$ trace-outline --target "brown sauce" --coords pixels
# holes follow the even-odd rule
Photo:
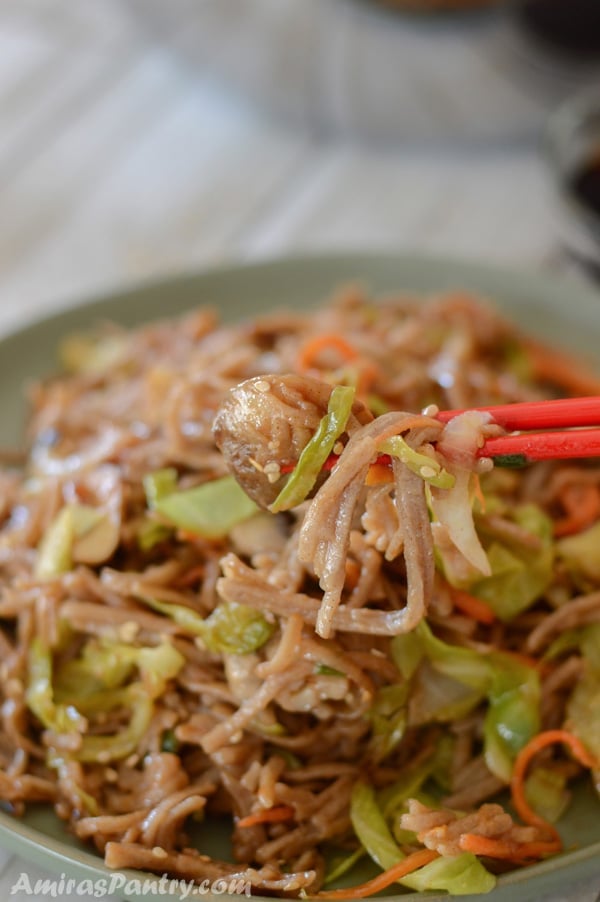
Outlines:
[[[595,214],[600,218],[600,147],[578,167],[570,179],[570,186],[575,196],[587,209]]]

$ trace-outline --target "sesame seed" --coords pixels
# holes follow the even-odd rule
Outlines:
[[[269,461],[264,467],[264,473],[267,477],[268,481],[272,484],[278,481],[281,476],[281,468],[279,463],[275,461]]]
[[[119,638],[125,642],[131,642],[136,636],[139,630],[139,624],[134,621],[127,621],[120,626],[119,631]]]

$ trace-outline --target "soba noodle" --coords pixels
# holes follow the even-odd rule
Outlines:
[[[17,817],[33,802],[50,803],[76,837],[93,844],[111,868],[136,868],[198,880],[237,877],[268,894],[316,893],[333,874],[336,855],[358,856],[361,845],[386,868],[376,844],[388,839],[400,857],[424,847],[470,871],[464,892],[490,889],[497,869],[528,863],[549,838],[543,826],[519,823],[494,799],[509,784],[517,752],[537,734],[556,728],[571,731],[597,757],[599,676],[592,648],[600,649],[600,555],[590,553],[600,514],[600,470],[594,462],[541,464],[528,469],[482,472],[471,451],[461,462],[443,452],[452,435],[420,409],[461,408],[556,396],[577,390],[542,366],[540,349],[481,300],[454,293],[422,301],[404,296],[375,300],[351,288],[310,314],[270,314],[235,325],[221,325],[207,309],[126,332],[113,327],[70,339],[62,349],[66,373],[33,386],[24,460],[6,458],[0,477],[0,797]],[[233,492],[227,462],[214,443],[213,420],[233,387],[256,376],[264,379],[267,457],[248,464],[269,479],[271,504],[287,478],[280,468],[297,417],[301,418],[295,458],[312,437],[335,384],[355,387],[355,404],[345,426],[339,463],[306,500],[281,513],[267,513]],[[569,781],[583,771],[570,756],[546,751],[532,771],[528,798],[535,807],[547,782],[545,819],[558,817],[567,803]],[[235,862],[212,859],[189,837],[194,820],[229,822]],[[389,478],[379,478],[373,464],[381,442],[400,434],[406,445]],[[452,886],[436,861],[422,868],[420,888]],[[269,394],[284,373],[299,376],[294,386],[269,413]],[[487,840],[483,853],[465,851],[465,835]],[[304,378],[326,386],[313,405]],[[419,472],[409,465],[413,453],[431,461]],[[483,420],[470,429],[476,440],[488,428]],[[502,859],[484,850],[513,849]],[[238,445],[238,459],[248,466],[245,446]],[[442,488],[431,476],[448,476]]]

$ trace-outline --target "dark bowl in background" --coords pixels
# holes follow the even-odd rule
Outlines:
[[[600,198],[597,194],[600,175],[600,84],[569,99],[559,107],[550,119],[546,134],[546,147],[554,184],[560,233],[564,242],[573,255],[590,264],[600,274]]]
[[[571,56],[579,62],[586,58],[595,59],[600,58],[600,2],[596,0],[517,0],[514,4],[514,14],[519,25],[526,34],[549,51]]]

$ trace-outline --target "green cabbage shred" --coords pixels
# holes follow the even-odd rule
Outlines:
[[[283,488],[268,510],[274,513],[291,509],[306,499],[313,488],[325,463],[333,450],[335,444],[344,431],[352,409],[355,392],[354,387],[338,385],[332,390],[329,401],[327,414],[322,418],[315,434],[302,451],[297,464]]]

